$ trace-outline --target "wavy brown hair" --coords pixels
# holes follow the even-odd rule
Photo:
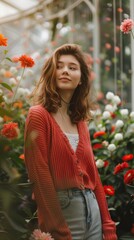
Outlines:
[[[56,113],[59,107],[61,107],[61,98],[58,92],[56,85],[56,74],[57,64],[58,60],[61,55],[71,55],[75,57],[79,63],[80,64],[81,74],[81,84],[77,86],[71,99],[70,103],[68,107],[68,113],[70,116],[72,123],[76,123],[81,120],[88,120],[92,117],[91,116],[90,110],[93,109],[93,104],[91,96],[91,82],[89,77],[90,75],[90,71],[88,65],[87,65],[85,56],[83,52],[79,46],[75,44],[64,44],[55,50],[53,54],[46,61],[42,70],[41,78],[40,79],[32,93],[33,104],[35,105],[39,104],[46,108],[49,112],[51,112]]]

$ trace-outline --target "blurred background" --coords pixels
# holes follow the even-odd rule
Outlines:
[[[107,91],[112,91],[120,96],[122,100],[129,109],[134,109],[134,97],[132,93],[134,90],[134,79],[133,75],[134,65],[133,54],[130,53],[134,51],[134,41],[130,34],[123,34],[120,30],[120,23],[126,18],[134,18],[134,0],[128,0],[127,1],[121,0],[67,0],[18,0],[2,0],[0,3],[0,32],[8,38],[8,50],[11,57],[17,55],[24,54],[29,54],[36,60],[36,64],[33,70],[34,74],[28,78],[24,83],[28,89],[35,82],[37,81],[40,75],[40,71],[45,60],[57,46],[66,43],[76,43],[82,46],[83,50],[89,55],[89,62],[92,66],[92,79],[97,95],[98,100],[101,101]]]

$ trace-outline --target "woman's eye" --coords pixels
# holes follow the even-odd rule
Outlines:
[[[70,67],[71,70],[76,70],[76,68],[74,67]]]
[[[61,69],[63,67],[61,65],[57,65],[57,69]]]

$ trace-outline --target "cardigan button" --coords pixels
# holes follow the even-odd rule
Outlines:
[[[83,172],[81,171],[79,171],[79,176],[83,177]]]

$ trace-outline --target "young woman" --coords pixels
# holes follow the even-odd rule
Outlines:
[[[117,240],[115,225],[111,219],[109,214],[105,196],[95,163],[90,141],[89,133],[86,121],[90,119],[90,112],[92,105],[90,99],[90,89],[89,72],[88,67],[85,61],[84,55],[79,46],[72,44],[65,44],[57,49],[45,63],[40,80],[37,85],[33,93],[34,106],[31,107],[28,114],[25,130],[25,157],[28,173],[30,180],[33,184],[33,190],[38,210],[38,220],[40,229],[45,232],[49,232],[55,240]]]

